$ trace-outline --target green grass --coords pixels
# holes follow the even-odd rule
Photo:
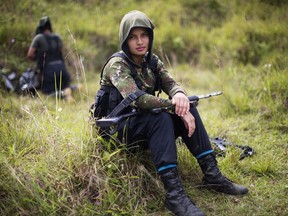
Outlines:
[[[0,89],[0,215],[147,215],[151,216],[170,215],[163,208],[165,192],[147,152],[142,155],[134,155],[126,154],[126,149],[121,146],[116,150],[113,146],[121,144],[112,138],[109,143],[98,136],[97,131],[89,119],[89,109],[99,85],[99,69],[107,57],[119,47],[116,28],[123,14],[129,10],[136,9],[143,10],[152,18],[156,25],[155,52],[161,56],[174,77],[187,91],[189,95],[204,94],[215,91],[222,91],[224,95],[200,101],[198,108],[210,137],[222,137],[235,144],[248,145],[255,149],[255,155],[238,161],[240,151],[236,148],[229,148],[225,157],[217,157],[222,172],[232,180],[247,186],[250,190],[248,195],[243,197],[227,196],[198,188],[202,178],[198,164],[181,142],[177,141],[180,172],[184,187],[197,206],[208,215],[287,215],[288,140],[287,55],[287,21],[287,5],[278,1],[256,0],[249,3],[236,1],[185,1],[149,1],[149,9],[146,3],[131,1],[127,2],[111,1],[107,3],[88,1],[73,1],[67,0],[61,3],[29,0],[20,5],[17,1],[4,1],[1,7],[2,12],[0,29],[1,41],[0,63],[6,68],[16,67],[19,73],[32,63],[27,62],[25,55],[40,16],[49,14],[53,18],[54,28],[64,38],[67,63],[72,74],[74,83],[81,83],[83,87],[82,92],[74,94],[76,102],[71,104],[39,94],[36,98],[23,97]],[[9,42],[11,38],[17,39],[13,45]]]
[[[164,198],[164,192],[163,187],[156,174],[148,155],[140,156],[125,155],[125,149],[103,148],[109,144],[98,137],[95,129],[89,122],[88,110],[97,88],[93,78],[86,82],[88,91],[75,94],[76,104],[70,104],[40,95],[39,98],[18,97],[12,94],[1,93],[1,152],[0,156],[1,176],[0,186],[1,196],[0,212],[5,215],[15,215],[20,214],[31,215],[167,215],[162,206]],[[287,143],[288,139],[287,130],[287,112],[281,112],[282,107],[272,106],[269,115],[260,109],[271,96],[264,96],[256,103],[257,95],[244,99],[249,89],[239,86],[238,90],[241,94],[228,89],[235,89],[234,83],[242,83],[253,82],[260,77],[254,75],[252,79],[247,73],[234,72],[234,77],[225,76],[230,81],[225,84],[224,95],[201,101],[198,108],[208,131],[211,136],[218,136],[226,138],[236,144],[246,144],[254,148],[256,153],[251,157],[238,161],[240,152],[234,148],[230,148],[225,157],[218,157],[219,165],[223,173],[232,180],[247,186],[250,190],[249,195],[242,197],[226,196],[198,188],[202,175],[197,162],[183,145],[179,144],[178,150],[181,176],[186,190],[199,207],[209,215],[232,215],[236,212],[240,215],[285,215],[287,211]],[[204,94],[214,90],[213,86],[222,86],[218,83],[223,81],[210,71],[195,72],[200,80],[196,83],[191,77],[196,94]],[[173,68],[175,75],[179,72],[177,68]],[[256,73],[260,73],[261,69],[254,68]]]

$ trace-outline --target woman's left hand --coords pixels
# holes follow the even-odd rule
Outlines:
[[[189,111],[185,116],[181,117],[182,121],[183,121],[185,126],[188,131],[188,137],[191,137],[194,132],[196,127],[195,123],[195,119],[191,113]]]

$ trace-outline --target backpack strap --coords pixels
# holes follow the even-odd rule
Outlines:
[[[112,111],[107,117],[107,118],[111,118],[116,116],[118,115],[134,101],[138,98],[146,93],[146,92],[139,90],[138,90],[135,92],[130,94],[119,103]]]

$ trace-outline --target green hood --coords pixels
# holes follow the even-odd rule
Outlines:
[[[120,46],[123,51],[128,57],[130,60],[132,59],[129,50],[127,43],[127,38],[132,28],[137,27],[143,27],[148,29],[149,35],[149,47],[146,59],[147,62],[150,62],[152,55],[152,50],[154,35],[153,31],[154,27],[154,26],[151,20],[142,12],[134,10],[127,13],[123,18],[120,24],[119,33]]]

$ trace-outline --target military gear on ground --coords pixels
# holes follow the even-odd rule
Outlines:
[[[30,94],[34,95],[39,87],[40,86],[39,75],[36,71],[30,68],[27,69],[27,70],[23,72],[19,80],[19,84],[20,92],[23,93]]]
[[[182,186],[181,181],[179,177],[177,167],[169,169],[163,171],[159,173],[160,175],[161,180],[163,181],[166,192],[167,192],[165,202],[165,207],[176,215],[179,216],[189,216],[193,215],[198,216],[204,216],[205,214],[198,209],[185,192]]]
[[[203,188],[210,189],[219,192],[231,195],[244,195],[248,193],[248,189],[245,187],[238,184],[233,183],[232,181],[222,175],[217,165],[217,161],[214,154],[209,154],[199,159],[198,160],[200,166],[204,175],[202,185]]]
[[[0,88],[2,88],[2,83],[3,85],[7,91],[12,92],[18,89],[16,88],[18,87],[16,83],[15,84],[16,78],[16,72],[5,72],[1,64],[0,67],[1,76],[0,81]]]
[[[217,137],[215,138],[211,138],[210,140],[213,145],[214,143],[215,148],[213,148],[214,150],[217,154],[217,156],[225,156],[226,150],[227,148],[231,147],[235,147],[240,149],[241,150],[241,154],[240,155],[239,160],[241,160],[249,156],[251,156],[255,153],[254,148],[247,145],[238,145],[233,144],[230,142],[226,141],[226,139],[222,139],[222,138]]]

